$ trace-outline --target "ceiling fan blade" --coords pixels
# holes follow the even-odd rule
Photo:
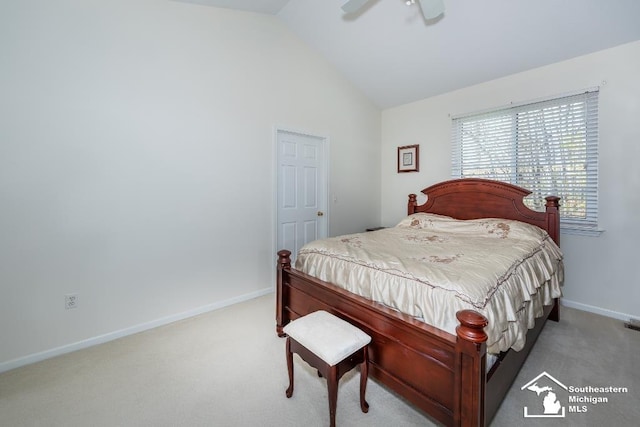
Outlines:
[[[418,0],[424,17],[427,21],[428,20],[436,18],[444,13],[445,9],[444,0]]]
[[[360,9],[367,3],[370,1],[368,0],[349,0],[342,6],[342,10],[346,13],[352,13],[356,12]]]

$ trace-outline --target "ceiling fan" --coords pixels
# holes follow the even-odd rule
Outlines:
[[[445,10],[444,4],[444,0],[418,0],[423,15],[426,20],[431,20],[436,18],[443,14]],[[343,4],[342,9],[345,13],[355,13],[367,4],[370,0],[349,0]],[[404,2],[408,5],[414,4],[416,0],[407,0]]]

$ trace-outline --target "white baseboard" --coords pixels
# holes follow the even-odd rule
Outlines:
[[[561,305],[567,307],[589,312],[607,317],[616,319],[624,321],[628,321],[632,318],[637,318],[639,317],[630,314],[622,313],[589,305],[561,298]]]
[[[0,363],[0,373],[57,356],[114,340],[120,338],[195,316],[266,295],[273,292],[274,288],[270,287],[264,289],[194,309],[189,311],[166,317],[124,329],[63,346]],[[568,300],[563,298],[560,304],[567,307],[589,312],[624,321],[639,317]]]
[[[169,316],[152,321],[77,342],[4,362],[0,363],[0,373],[57,356],[93,346],[171,323],[212,311],[245,301],[263,296],[273,292],[273,287],[269,287],[264,289],[201,307],[185,312]]]

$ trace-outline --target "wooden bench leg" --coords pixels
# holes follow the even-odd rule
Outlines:
[[[361,365],[360,380],[360,399],[361,409],[363,413],[367,413],[369,409],[369,405],[365,399],[366,387],[368,376],[368,359],[367,346],[364,346],[363,353],[364,359]]]
[[[286,397],[289,398],[292,396],[294,387],[294,382],[293,359],[293,355],[291,351],[291,344],[290,339],[291,338],[287,337],[286,344],[286,358],[288,371],[289,381],[289,386],[286,391]]]
[[[338,379],[337,376],[338,372],[337,365],[335,365],[330,367],[328,372],[329,374],[327,379],[328,387],[329,406],[330,414],[330,427],[335,427],[335,423],[337,404]]]

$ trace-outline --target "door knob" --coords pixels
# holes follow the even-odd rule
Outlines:
[[[321,217],[322,216],[325,214],[321,211],[318,211],[317,214],[317,216]]]

